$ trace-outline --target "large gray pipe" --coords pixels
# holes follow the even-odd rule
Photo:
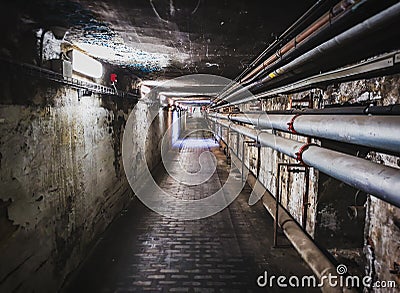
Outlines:
[[[340,277],[338,274],[334,265],[318,247],[314,242],[303,230],[286,210],[280,205],[278,207],[278,224],[282,229],[287,238],[302,258],[312,270],[319,280],[319,282],[330,275]],[[247,181],[254,192],[262,196],[262,201],[264,206],[271,216],[275,219],[276,201],[273,196],[254,175],[251,174],[245,165],[243,167],[247,169],[245,173],[249,174]],[[322,288],[321,288],[324,293],[355,292],[355,290],[337,287],[331,287],[328,282],[324,282]],[[231,151],[231,160],[238,166],[242,165],[240,159]]]
[[[314,145],[308,145],[306,148],[304,143],[284,138],[265,132],[260,132],[254,129],[240,125],[236,125],[228,121],[222,121],[215,118],[208,119],[237,132],[256,140],[263,146],[269,147],[274,149],[293,158],[300,159],[306,164],[330,176],[348,184],[353,187],[375,196],[400,208],[400,170],[383,165],[374,163],[367,160],[327,149]]]
[[[381,12],[360,23],[309,51],[287,64],[270,73],[264,78],[241,89],[237,93],[235,92],[222,99],[229,102],[243,99],[243,97],[237,95],[251,89],[253,87],[268,81],[287,72],[289,72],[317,58],[321,57],[330,51],[350,44],[358,39],[364,38],[368,38],[371,33],[378,28],[380,28],[389,23],[397,19],[400,15],[400,3],[397,3]]]
[[[258,128],[265,129],[273,129],[292,132],[313,137],[329,139],[347,143],[356,144],[369,147],[396,152],[400,152],[400,116],[378,116],[356,115],[336,115],[332,116],[312,115],[283,115],[262,113],[260,114],[235,114],[229,115],[217,114],[216,117],[242,123],[251,124]]]

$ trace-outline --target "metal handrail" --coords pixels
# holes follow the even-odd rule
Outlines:
[[[24,63],[20,63],[4,59],[0,59],[0,62],[8,65],[15,69],[20,70],[25,73],[29,75],[38,77],[42,78],[56,82],[78,89],[86,89],[98,94],[118,96],[118,97],[138,100],[140,95],[132,93],[122,91],[118,91],[113,88],[98,84],[90,82],[80,80],[75,78],[63,76],[62,74],[43,68],[33,65]]]

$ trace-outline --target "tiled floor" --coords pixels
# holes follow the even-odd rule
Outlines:
[[[251,189],[246,185],[239,197],[227,208],[209,218],[187,221],[164,217],[150,210],[137,199],[133,201],[129,209],[123,212],[108,229],[99,243],[80,269],[73,276],[65,291],[70,292],[140,292],[144,291],[157,292],[272,292],[270,288],[259,288],[256,283],[257,277],[267,271],[269,275],[301,276],[312,274],[297,254],[292,248],[272,248],[273,221],[260,203],[250,207],[247,202]],[[197,199],[202,198],[218,190],[226,179],[228,167],[223,153],[217,147],[211,149],[218,161],[217,170],[206,183],[193,186],[187,186],[176,181],[169,176],[160,168],[156,177],[160,186],[178,198]],[[201,150],[183,145],[174,153],[177,157],[173,166],[174,172],[179,172],[179,163],[195,170]],[[195,128],[198,122],[194,118],[186,124]],[[205,137],[209,135],[203,132],[194,137]],[[275,287],[272,291],[280,291]],[[293,292],[294,288],[287,290]]]

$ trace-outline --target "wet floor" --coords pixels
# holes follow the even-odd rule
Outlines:
[[[136,198],[129,207],[112,223],[85,262],[71,277],[64,291],[69,292],[202,292],[261,292],[282,291],[277,286],[260,288],[257,284],[257,278],[266,271],[271,275],[298,276],[313,275],[292,247],[272,248],[273,221],[260,202],[253,206],[247,204],[251,189],[246,185],[234,202],[217,214],[206,218],[195,220],[180,220],[159,215],[148,208]],[[208,146],[191,142],[185,145],[185,139],[173,152],[174,159],[171,167],[173,172],[182,172],[182,165],[187,169],[198,169],[198,158],[202,151],[209,150],[215,155],[218,167],[206,183],[190,186],[178,182],[168,175],[161,165],[155,173],[156,180],[163,189],[178,198],[197,200],[203,198],[221,188],[227,178],[229,167],[221,150],[212,143]],[[202,128],[201,119],[188,117],[185,123],[186,130]],[[211,136],[205,130],[190,134],[186,139],[198,138],[208,140]],[[290,287],[289,292],[297,291]],[[180,136],[185,137],[183,130]],[[311,292],[307,288],[304,292]]]

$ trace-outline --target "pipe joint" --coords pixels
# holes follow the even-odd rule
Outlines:
[[[289,132],[295,134],[297,134],[296,130],[294,128],[294,122],[297,117],[301,116],[301,114],[297,114],[295,115],[291,118],[290,122],[287,123]]]
[[[266,130],[261,129],[257,131],[256,136],[256,143],[257,143],[261,145],[260,139],[259,136],[264,133],[268,133],[268,131]]]
[[[261,129],[260,124],[260,119],[263,115],[263,113],[261,113],[257,118],[257,123],[256,127],[257,129]]]
[[[284,220],[280,223],[278,223],[281,228],[284,229],[284,227],[287,223],[291,222],[296,223],[293,219],[289,218],[288,218]]]
[[[295,153],[296,157],[296,159],[301,165],[309,167],[303,160],[303,153],[311,146],[316,146],[320,147],[317,144],[313,143],[307,143],[300,147],[299,151]]]

